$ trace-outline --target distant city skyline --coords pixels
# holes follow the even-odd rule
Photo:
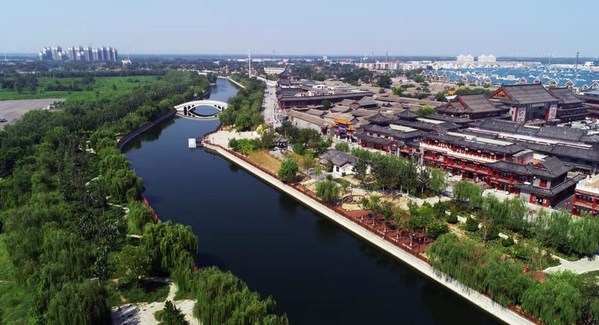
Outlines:
[[[126,1],[105,0],[101,2],[85,2],[72,6],[40,1],[28,2],[10,2],[4,5],[0,17],[0,53],[37,53],[43,46],[63,44],[110,44],[120,49],[121,54],[173,54],[188,55],[199,54],[226,55],[247,53],[285,55],[334,55],[397,56],[447,56],[492,54],[497,56],[548,57],[575,57],[577,50],[582,57],[598,57],[599,45],[593,41],[592,33],[599,25],[593,15],[599,8],[599,3],[587,0],[570,3],[537,0],[525,1],[506,0],[500,3],[472,2],[466,0],[444,1],[430,1],[426,3],[401,3],[383,0],[367,2],[353,0],[337,3],[309,0],[291,4],[272,0],[251,2],[235,0],[225,2],[217,1]]]

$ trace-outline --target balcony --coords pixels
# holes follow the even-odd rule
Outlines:
[[[498,159],[483,157],[476,155],[457,152],[451,149],[452,148],[442,147],[421,142],[420,144],[420,148],[441,153],[450,157],[453,157],[481,163],[488,163],[497,161]]]

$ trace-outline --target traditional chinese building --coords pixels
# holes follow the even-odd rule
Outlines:
[[[505,114],[508,112],[509,108],[504,106],[496,106],[487,99],[484,94],[479,94],[475,95],[460,95],[450,101],[445,105],[437,108],[437,112],[440,114],[474,120],[486,118],[506,118],[510,116]]]
[[[455,175],[460,175],[465,178],[481,181],[494,188],[518,195],[527,202],[547,206],[552,206],[573,194],[575,185],[583,176],[577,175],[567,179],[567,174],[573,169],[556,158],[537,155],[532,151],[517,143],[492,139],[476,137],[459,133],[449,133],[441,135],[426,135],[420,144],[424,165],[441,168]]]
[[[575,215],[580,215],[584,213],[588,213],[592,216],[597,216],[599,209],[599,175],[591,177],[590,176],[585,179],[580,181],[576,186],[574,195],[571,206],[571,213]]]
[[[501,105],[509,107],[512,120],[522,124],[533,121],[543,121],[553,123],[557,123],[557,110],[560,99],[553,96],[543,85],[537,84],[516,85],[503,86],[496,90],[490,97],[490,101],[496,105]]]
[[[562,123],[570,122],[580,120],[584,120],[588,114],[587,109],[579,98],[575,96],[569,88],[555,88],[549,90],[552,95],[560,100],[558,104],[557,112],[556,117]]]

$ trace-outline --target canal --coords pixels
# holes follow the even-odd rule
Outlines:
[[[190,225],[199,239],[199,253],[197,263],[201,266],[214,265],[234,273],[263,295],[272,295],[277,302],[279,310],[286,312],[292,324],[370,324],[393,323],[442,324],[497,324],[497,320],[450,291],[425,278],[404,264],[347,233],[335,224],[320,217],[294,200],[280,193],[219,156],[200,150],[188,150],[187,138],[200,136],[217,128],[217,121],[196,121],[177,118],[165,122],[131,142],[126,149],[126,153],[138,175],[142,177],[146,188],[145,195],[162,219]],[[225,80],[219,79],[209,98],[216,100],[225,101],[236,93],[234,86]]]

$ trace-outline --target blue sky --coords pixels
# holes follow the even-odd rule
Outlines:
[[[552,51],[554,56],[574,56],[577,50],[584,56],[599,56],[599,44],[597,40],[599,1],[515,0],[492,1],[478,0],[431,0],[412,1],[390,0],[342,0],[338,1],[316,0],[287,1],[283,0],[167,0],[87,0],[83,1],[63,0],[9,1],[0,5],[0,52],[37,52],[41,47],[59,44],[65,47],[73,45],[110,45],[118,48],[121,54],[237,54],[246,52],[269,54],[368,55],[373,52],[377,55],[420,55],[495,54],[501,56],[545,56]]]

